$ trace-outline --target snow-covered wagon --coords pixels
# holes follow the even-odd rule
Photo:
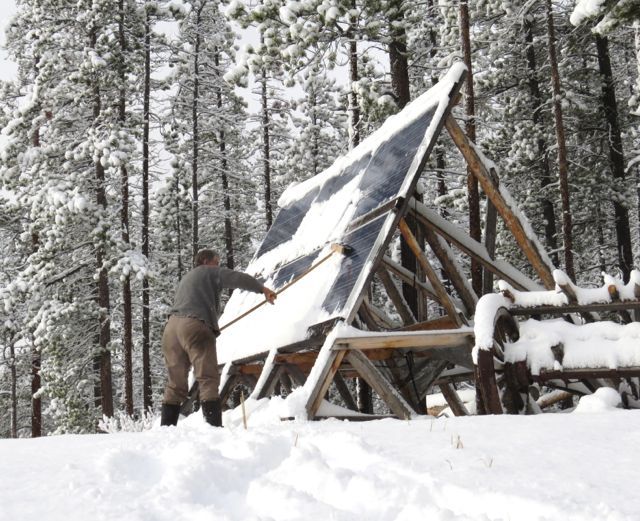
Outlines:
[[[222,368],[221,397],[227,402],[237,387],[249,388],[254,399],[283,393],[281,416],[372,418],[358,411],[372,408],[357,403],[352,382],[357,377],[360,390],[372,389],[380,399],[378,411],[404,419],[427,412],[427,395],[437,386],[454,414],[539,411],[538,388],[554,388],[563,393],[587,393],[602,385],[623,386],[628,406],[636,402],[637,396],[634,336],[640,332],[635,324],[598,328],[592,324],[572,326],[615,311],[627,322],[638,305],[636,285],[607,280],[604,288],[590,292],[573,287],[554,267],[506,189],[499,184],[496,167],[469,140],[452,115],[465,74],[464,65],[454,65],[439,83],[386,122],[381,128],[322,173],[285,191],[279,202],[280,211],[246,271],[263,279],[280,294],[276,306],[260,306],[259,295],[235,291],[219,321],[224,330],[218,341],[218,357]],[[425,167],[442,133],[454,142],[486,197],[485,242],[481,243],[441,215],[431,202],[434,198],[425,179],[437,175]],[[499,216],[541,282],[535,282],[506,261],[495,258],[496,223]],[[585,336],[602,335],[603,351],[576,363],[574,343]],[[468,281],[468,266],[472,263],[482,268],[485,295],[481,300]],[[465,382],[477,390],[474,402],[464,404],[456,387]],[[564,317],[564,321],[518,322],[518,317]],[[501,291],[493,294],[494,280],[499,281]],[[241,320],[234,320],[257,307]],[[324,399],[333,396],[337,404]]]

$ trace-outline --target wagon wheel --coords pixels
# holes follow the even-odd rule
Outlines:
[[[504,361],[504,348],[505,342],[516,342],[519,338],[519,330],[518,323],[506,308],[499,308],[494,319],[494,341],[491,350],[478,350],[476,370],[476,383],[478,412],[482,414],[501,414],[505,412],[512,414],[527,412],[532,412],[528,391],[530,381],[525,361],[513,364]]]

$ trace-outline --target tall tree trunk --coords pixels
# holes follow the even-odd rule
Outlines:
[[[94,367],[99,370],[100,378],[100,385],[98,389],[96,398],[101,408],[103,415],[109,417],[113,416],[113,395],[111,361],[111,354],[109,348],[110,338],[110,298],[107,269],[104,265],[106,251],[105,247],[106,237],[101,237],[96,250],[96,268],[98,272],[97,291],[97,301],[99,308],[99,326],[98,343],[101,350],[94,360]],[[102,213],[106,215],[107,205],[105,182],[105,170],[99,159],[94,163],[96,186],[96,203]],[[93,92],[93,112],[94,124],[98,123],[101,113],[101,94],[97,79],[94,79]],[[91,47],[95,49],[97,38],[95,27],[91,32]]]
[[[7,341],[9,346],[10,366],[9,364],[10,374],[10,399],[11,403],[10,408],[10,438],[17,438],[18,399],[17,396],[17,376],[15,347],[13,335],[7,335]]]
[[[470,20],[467,0],[460,0],[460,31],[464,62],[467,69],[467,75],[465,81],[465,111],[466,115],[465,130],[470,140],[476,142],[475,103],[473,81],[472,54],[470,36]],[[477,241],[481,242],[480,203],[478,181],[468,168],[467,175],[467,182],[469,213],[469,224],[470,236]],[[482,279],[482,265],[476,260],[472,258],[471,265],[472,286],[477,295],[481,295],[483,286]]]
[[[555,267],[559,267],[556,220],[554,205],[548,194],[552,180],[547,143],[541,133],[537,141],[541,179],[541,187],[542,193],[541,200],[542,212],[545,223],[544,227],[546,244],[551,253],[551,259]],[[538,71],[535,50],[533,43],[533,23],[525,17],[523,24],[525,32],[526,52],[529,81],[529,89],[534,102],[532,118],[535,127],[540,133],[544,125],[542,110],[544,103],[537,75]]]
[[[391,86],[399,108],[404,108],[410,101],[409,75],[408,68],[406,37],[405,29],[402,25],[403,15],[403,0],[394,0],[389,7],[395,8],[396,19],[390,21],[390,36],[389,51],[391,82]]]
[[[179,198],[180,190],[180,183],[179,178],[180,177],[176,176],[175,188],[176,200],[176,214],[177,218],[176,223],[176,245],[178,253],[177,266],[177,282],[181,279],[183,275],[184,269],[182,257],[183,243],[181,221],[181,215],[180,196]]]
[[[133,415],[133,376],[132,353],[133,349],[132,330],[132,302],[130,277],[127,273],[123,282],[122,296],[123,300],[123,344],[124,366],[124,392],[125,410],[128,415]],[[125,33],[125,23],[124,0],[119,0],[119,12],[118,31],[120,50],[119,79],[120,83],[119,96],[119,120],[122,130],[126,124],[126,66],[125,62],[127,50],[127,45]],[[129,193],[128,172],[125,164],[120,167],[121,181],[121,237],[125,248],[130,249],[129,225]]]
[[[546,0],[547,16],[547,28],[549,59],[551,68],[551,77],[556,137],[557,143],[558,165],[562,207],[562,214],[565,270],[568,276],[575,282],[575,274],[573,258],[572,221],[568,180],[568,164],[565,133],[561,102],[561,93],[559,69],[557,60],[555,28],[551,0]]]
[[[318,94],[315,85],[313,88],[311,104],[311,121],[313,129],[312,152],[312,176],[319,174],[319,166],[320,144],[319,140],[320,136],[320,131],[318,127],[318,120],[317,116],[318,108]]]
[[[196,11],[196,37],[193,54],[194,60],[194,66],[192,112],[192,220],[192,261],[194,260],[199,250],[199,203],[198,170],[199,150],[200,146],[199,139],[199,104],[200,70],[201,24],[202,9],[205,7],[203,2]]]
[[[220,128],[219,135],[219,147],[221,158],[221,169],[220,173],[223,191],[224,217],[225,238],[226,260],[226,264],[229,269],[234,269],[234,260],[233,231],[231,217],[231,200],[229,190],[229,183],[227,174],[228,164],[226,149],[226,138],[224,130]],[[217,104],[220,111],[223,105],[221,87],[217,88]],[[220,65],[218,52],[215,53],[215,61],[216,69],[218,72],[218,79],[221,80],[221,74],[219,74],[219,69]]]
[[[436,163],[437,192],[439,196],[443,196],[447,194],[447,189],[444,170],[445,171],[446,165],[444,148],[440,145],[436,145],[435,151]],[[432,60],[435,60],[437,53],[437,32],[432,28],[429,32],[429,39],[431,44],[431,48],[429,53]],[[434,5],[433,0],[428,0],[427,4],[429,16],[433,16]],[[435,86],[439,81],[437,74],[433,71],[431,79],[433,85]],[[443,217],[447,218],[448,214],[445,208],[441,208],[440,213]]]
[[[389,55],[392,91],[399,109],[403,109],[410,101],[409,77],[406,40],[406,33],[402,25],[403,15],[403,9],[402,0],[395,0],[390,7],[394,8],[396,18],[389,21],[389,29],[390,39],[388,51]],[[425,309],[422,300],[414,286],[402,282],[402,288],[403,296],[416,317],[420,320],[424,317]],[[414,273],[418,274],[419,268],[416,257],[404,238],[402,236],[400,242],[401,265]],[[414,219],[408,216],[407,223],[420,240],[418,227]]]
[[[625,168],[622,139],[619,122],[616,96],[607,38],[596,35],[596,40],[599,68],[602,79],[602,102],[608,129],[608,140],[611,169],[615,181],[622,183],[625,178]],[[628,282],[633,265],[633,257],[628,210],[618,199],[613,200],[619,266],[622,272],[624,283]]]
[[[349,134],[349,150],[355,148],[360,142],[361,136],[360,129],[361,125],[360,118],[360,112],[357,94],[354,86],[359,79],[358,62],[358,50],[357,46],[355,20],[351,20],[351,26],[349,30],[348,41],[349,71],[350,88],[349,91],[349,113],[350,117]],[[352,0],[352,6],[355,10],[356,5],[356,1]]]
[[[262,69],[261,86],[262,122],[262,142],[264,194],[265,212],[266,227],[267,231],[271,227],[273,219],[273,215],[271,197],[271,171],[270,148],[270,117],[268,103],[267,82],[266,69]]]
[[[145,16],[144,29],[145,33],[144,40],[145,49],[144,62],[143,124],[142,163],[142,234],[141,247],[143,256],[148,260],[150,255],[149,244],[149,179],[150,149],[149,145],[150,135],[150,100],[151,78],[151,23],[149,11],[145,10]],[[152,396],[152,389],[150,363],[150,293],[149,278],[145,276],[142,282],[142,355],[143,377],[143,405],[145,412],[153,407]]]
[[[39,350],[34,346],[32,340],[31,345],[31,435],[33,438],[42,436],[42,401],[38,394],[41,388],[41,378],[40,374],[41,362],[41,355]],[[40,147],[40,131],[37,127],[33,132],[32,143],[35,148]],[[32,233],[31,241],[33,252],[37,251],[39,244],[39,237],[37,233]]]
[[[38,394],[41,388],[41,378],[40,374],[41,362],[41,357],[40,353],[35,346],[31,346],[31,391],[32,401],[31,428],[31,436],[34,438],[42,436],[42,401]]]

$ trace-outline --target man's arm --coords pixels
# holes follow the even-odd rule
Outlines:
[[[266,299],[269,303],[273,304],[277,296],[275,292],[265,286],[257,279],[245,273],[239,272],[225,268],[220,268],[219,274],[222,287],[232,289],[241,289],[257,293],[263,293]]]

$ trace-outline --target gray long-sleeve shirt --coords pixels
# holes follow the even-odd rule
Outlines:
[[[174,304],[170,311],[170,315],[195,318],[201,320],[206,324],[218,335],[220,332],[218,324],[218,318],[220,310],[220,293],[223,288],[241,289],[258,293],[262,292],[264,287],[262,283],[250,275],[225,268],[202,265],[191,270],[182,278],[178,286],[174,300]]]

